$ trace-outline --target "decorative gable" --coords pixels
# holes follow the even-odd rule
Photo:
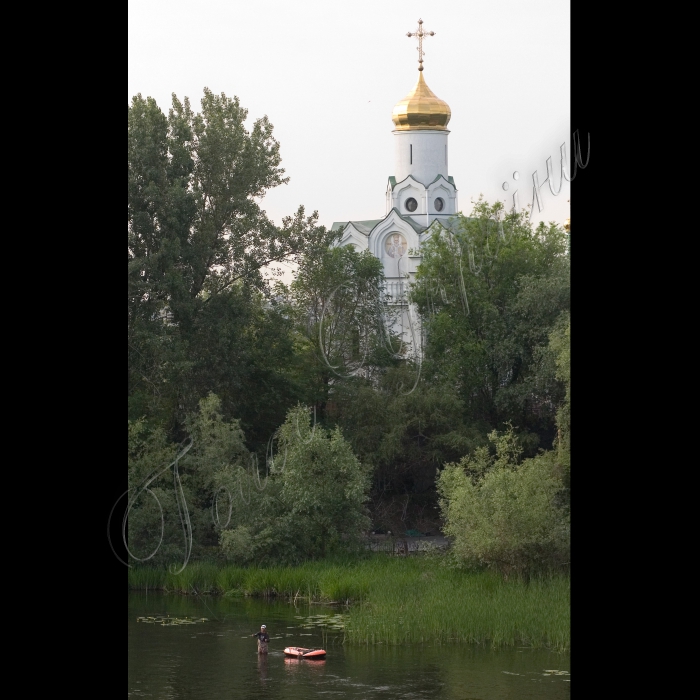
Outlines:
[[[351,221],[343,228],[343,233],[338,245],[341,246],[353,245],[357,251],[367,250],[368,246],[368,235],[359,230]]]
[[[409,175],[405,179],[398,183],[396,183],[394,178],[390,178],[387,190],[387,209],[395,208],[403,215],[411,215],[424,214],[426,210],[426,187]]]

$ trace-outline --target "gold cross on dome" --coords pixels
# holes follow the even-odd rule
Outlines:
[[[419,66],[418,70],[421,71],[423,70],[423,57],[424,53],[422,47],[423,37],[434,36],[435,33],[431,31],[430,32],[424,31],[422,25],[424,20],[420,19],[418,21],[418,27],[416,33],[407,33],[408,38],[414,37],[418,37]]]

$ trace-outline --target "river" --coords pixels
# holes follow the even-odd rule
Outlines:
[[[235,598],[170,595],[157,592],[130,592],[128,603],[128,696],[136,698],[217,700],[268,696],[280,700],[306,700],[310,698],[329,698],[405,700],[431,698],[446,700],[558,700],[570,697],[569,655],[521,647],[494,650],[478,645],[342,646],[342,608]],[[326,648],[327,656],[323,661],[288,659],[283,655],[285,645]],[[250,636],[264,623],[271,638],[267,657],[258,655],[255,639]]]

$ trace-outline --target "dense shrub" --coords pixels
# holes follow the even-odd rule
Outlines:
[[[453,555],[460,564],[483,565],[497,570],[506,576],[512,573],[526,574],[565,566],[569,560],[569,516],[562,497],[564,490],[556,451],[550,451],[520,462],[521,450],[513,431],[510,427],[505,433],[492,432],[489,438],[495,449],[495,456],[485,447],[477,449],[471,457],[465,457],[458,463],[447,464],[439,476],[437,485],[440,496],[440,506],[445,523],[445,533],[454,538]]]
[[[365,506],[370,486],[369,470],[359,461],[338,427],[329,431],[317,425],[311,426],[309,412],[300,406],[289,412],[285,423],[280,430],[280,445],[285,455],[276,476],[282,483],[281,499],[286,506],[294,532],[302,532],[307,557],[326,556],[330,549],[353,547],[370,525]]]

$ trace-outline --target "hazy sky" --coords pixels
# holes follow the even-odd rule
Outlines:
[[[460,210],[469,214],[472,198],[505,199],[510,207],[514,189],[518,187],[521,206],[532,201],[532,173],[537,169],[541,183],[546,176],[545,160],[551,155],[558,185],[559,148],[564,141],[571,157],[569,4],[564,0],[448,0],[437,2],[366,0],[241,1],[237,0],[129,0],[128,99],[137,93],[154,97],[166,114],[173,93],[188,97],[197,111],[205,85],[215,92],[239,97],[251,120],[266,114],[273,125],[290,182],[269,192],[262,206],[277,224],[301,204],[320,215],[320,224],[384,217],[387,176],[393,175],[392,107],[409,92],[418,78],[416,40],[405,35],[416,30],[418,17],[436,35],[424,41],[425,80],[434,93],[450,105],[449,170],[457,185]],[[542,190],[544,209],[532,219],[563,222],[569,215],[569,183],[554,198],[546,184]],[[507,193],[501,188],[504,180],[511,184]]]

